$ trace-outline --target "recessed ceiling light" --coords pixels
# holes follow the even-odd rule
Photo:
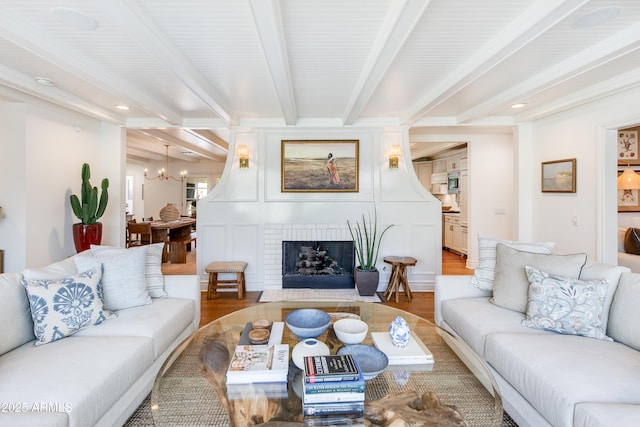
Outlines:
[[[574,27],[581,28],[591,28],[602,24],[616,17],[620,12],[620,8],[615,6],[611,6],[594,10],[579,18],[574,22]]]
[[[524,103],[516,103],[511,106],[511,108],[516,109],[525,107],[528,104]]]
[[[35,81],[40,84],[46,86],[52,86],[54,85],[54,81],[46,77],[38,76],[36,78],[35,76]]]
[[[74,29],[86,31],[91,31],[98,28],[98,22],[90,16],[77,10],[64,7],[56,7],[51,9],[52,14],[58,19],[58,21]]]
[[[120,104],[119,105],[115,105],[115,108],[121,110],[129,110],[130,108],[129,106]]]

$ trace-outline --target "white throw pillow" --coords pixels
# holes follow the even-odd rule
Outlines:
[[[119,253],[129,251],[145,251],[146,255],[145,262],[145,278],[146,288],[149,294],[153,298],[166,298],[168,295],[164,288],[164,278],[161,268],[164,243],[155,243],[157,244],[146,245],[138,247],[126,248],[121,248],[99,245],[91,245],[90,252],[94,255],[102,253]]]
[[[597,280],[585,281],[578,279],[552,275],[526,265],[525,270],[529,282],[528,301],[525,320],[521,321],[523,325],[532,328],[558,332],[563,334],[578,335],[587,337],[612,341],[612,339],[606,336],[605,331],[602,327],[602,319],[604,311],[605,298],[609,284],[608,280]]]
[[[75,260],[79,271],[83,271],[98,265],[102,264],[102,282],[104,294],[104,307],[109,310],[119,310],[137,306],[151,304],[152,301],[146,288],[145,277],[145,269],[146,251],[130,251],[107,251],[98,253],[92,256],[76,256]]]
[[[499,243],[497,247],[497,253],[495,279],[493,289],[493,296],[490,301],[498,306],[523,313],[526,312],[528,297],[529,282],[526,275],[525,266],[531,266],[554,275],[578,278],[587,258],[586,254],[557,255],[551,254],[540,254],[520,251]]]
[[[491,291],[493,287],[495,273],[496,259],[496,244],[501,243],[513,248],[533,253],[549,254],[553,249],[555,242],[550,242],[532,243],[502,240],[486,236],[478,235],[478,254],[479,262],[478,266],[474,269],[474,273],[470,281],[470,285],[486,291]]]
[[[101,276],[101,272],[99,268],[94,267],[86,271],[63,279],[23,279],[22,282],[27,292],[34,326],[34,333],[36,337],[36,346],[56,341],[71,335],[88,326],[100,324],[112,316],[111,312],[103,310]]]

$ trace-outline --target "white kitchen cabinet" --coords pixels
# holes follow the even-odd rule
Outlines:
[[[447,160],[447,172],[455,172],[460,170],[460,157],[458,156],[452,156],[454,157],[449,157],[445,160]]]
[[[431,190],[432,162],[414,162],[413,165],[417,176],[422,185],[429,191]]]
[[[461,223],[460,228],[461,241],[460,244],[460,252],[465,255],[468,255],[468,226],[466,225],[462,225]]]
[[[461,232],[460,219],[459,214],[444,214],[444,232],[443,247],[457,252],[461,252],[461,245],[462,239]]]
[[[459,189],[458,194],[458,202],[460,214],[460,223],[466,226],[468,223],[468,215],[469,211],[468,200],[469,200],[468,193],[468,186],[469,180],[468,171],[464,170],[460,173]]]
[[[432,169],[432,173],[434,174],[439,173],[446,173],[447,171],[447,160],[445,159],[441,159],[433,161],[432,165],[433,165]]]

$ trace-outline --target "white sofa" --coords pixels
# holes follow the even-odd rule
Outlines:
[[[173,349],[199,327],[200,317],[200,288],[199,277],[195,275],[164,276],[164,289],[169,297],[151,299],[149,304],[118,310],[115,315],[100,324],[89,326],[67,337],[41,345],[35,346],[34,326],[26,290],[21,281],[24,272],[0,274],[0,406],[0,426],[72,426],[76,427],[97,426],[121,426],[150,392],[157,372]],[[39,270],[62,277],[77,274],[77,255]]]
[[[504,308],[491,302],[492,293],[470,285],[471,276],[437,276],[435,287],[435,319],[437,324],[458,336],[487,363],[499,387],[505,411],[522,427],[561,426],[605,426],[628,427],[640,425],[640,313],[640,276],[623,267],[593,264],[582,267],[580,277],[590,279],[605,278],[616,287],[606,330],[615,342],[530,328],[522,325],[525,313]]]

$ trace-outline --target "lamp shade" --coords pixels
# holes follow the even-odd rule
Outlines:
[[[632,168],[626,168],[622,174],[618,178],[618,189],[622,190],[633,189],[640,189],[640,175],[636,173]]]

